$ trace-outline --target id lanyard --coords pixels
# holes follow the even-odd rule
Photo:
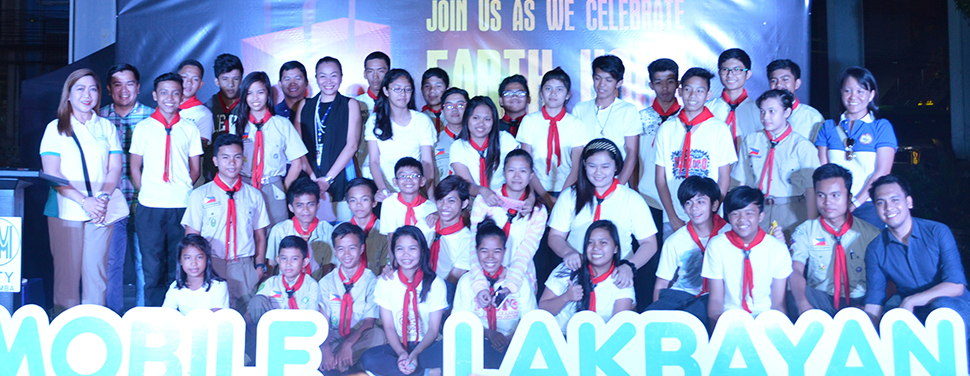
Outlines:
[[[314,113],[316,128],[316,165],[318,169],[322,162],[322,155],[324,143],[325,125],[325,121],[332,107],[334,102],[331,102],[322,118],[320,116],[320,104],[322,100],[322,97],[317,101]]]

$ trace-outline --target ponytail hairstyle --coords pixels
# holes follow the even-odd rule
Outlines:
[[[503,229],[499,227],[491,216],[487,216],[477,225],[476,236],[476,250],[483,242],[485,238],[492,237],[498,237],[503,245],[507,243],[508,238]]]
[[[508,162],[513,158],[523,158],[528,164],[530,171],[534,171],[534,161],[531,155],[526,151],[518,147],[507,154],[504,159],[504,165],[508,166]],[[526,193],[525,197],[527,198],[531,195],[535,195],[535,200],[534,207],[542,207],[547,205],[541,195],[536,195],[531,185],[527,184],[525,189]],[[532,212],[530,210],[529,215],[531,219]]]
[[[416,110],[414,92],[414,82],[412,77],[405,69],[395,68],[387,72],[383,80],[381,85],[383,89],[379,91],[377,99],[375,101],[375,123],[373,132],[379,140],[384,141],[391,139],[393,135],[391,123],[391,105],[384,90],[391,91],[390,84],[400,77],[406,77],[411,89],[410,98],[407,107],[411,110]]]
[[[178,266],[179,270],[175,278],[176,289],[181,289],[186,287],[187,275],[180,264],[184,250],[189,247],[193,247],[198,249],[206,255],[206,265],[204,274],[204,279],[205,291],[208,292],[211,287],[211,281],[224,281],[224,279],[218,276],[212,268],[211,259],[212,254],[210,244],[205,238],[198,234],[188,234],[178,243]]]
[[[488,145],[485,152],[486,172],[487,179],[491,181],[499,165],[501,158],[501,149],[499,143],[500,136],[498,124],[499,120],[497,108],[489,97],[483,96],[476,96],[470,100],[466,106],[463,116],[462,123],[462,129],[458,136],[458,138],[471,144],[471,136],[468,123],[475,109],[481,106],[486,106],[490,109],[491,123],[491,128],[487,136]],[[488,188],[490,182],[484,182],[480,182],[480,186]]]
[[[268,76],[265,72],[257,71],[246,75],[242,82],[241,87],[239,104],[234,110],[236,117],[236,125],[235,134],[241,137],[243,137],[247,124],[248,126],[251,109],[248,103],[248,93],[252,85],[258,82],[262,83],[267,93],[266,100],[266,109],[271,115],[275,115],[275,108],[271,102],[272,85]]]
[[[584,311],[589,309],[591,291],[595,290],[592,281],[593,277],[590,273],[590,267],[588,253],[590,237],[593,230],[602,228],[608,231],[616,247],[620,247],[618,231],[615,225],[610,220],[598,220],[591,224],[587,230],[584,239],[584,248],[582,252],[582,263],[580,268],[574,271],[559,271],[563,273],[557,276],[562,277],[564,273],[569,273],[570,280],[583,288],[583,296],[576,306],[576,312]],[[620,252],[618,248],[613,257],[612,262],[614,266],[620,261]]]
[[[419,301],[424,302],[431,287],[432,283],[436,277],[436,272],[431,268],[430,254],[430,250],[426,239],[422,231],[414,226],[402,226],[395,231],[391,241],[391,253],[393,254],[399,239],[403,237],[409,237],[413,239],[417,242],[420,249],[420,259],[418,267],[423,272],[422,289],[420,293]],[[395,256],[391,266],[396,270],[400,269]]]
[[[572,187],[576,196],[575,209],[577,215],[584,207],[588,206],[592,209],[594,206],[595,188],[589,178],[585,169],[586,160],[597,153],[608,153],[612,158],[616,166],[614,177],[618,174],[623,165],[623,159],[619,149],[613,142],[605,138],[600,138],[590,141],[584,148],[581,157],[579,168],[579,177]]]
[[[101,87],[100,81],[96,73],[91,70],[86,68],[82,68],[74,71],[68,76],[63,86],[60,101],[57,112],[57,117],[58,121],[57,125],[59,134],[68,136],[74,134],[70,120],[73,112],[73,107],[69,100],[72,87],[82,78],[86,76],[90,76],[94,79],[98,93],[98,98],[95,99],[96,104],[100,99],[101,95]]]

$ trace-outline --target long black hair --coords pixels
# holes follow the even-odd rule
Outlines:
[[[211,258],[212,254],[210,244],[205,238],[198,234],[188,234],[178,243],[178,255],[179,265],[183,254],[184,250],[189,247],[193,247],[198,249],[206,255],[206,265],[204,275],[204,281],[205,291],[208,292],[211,287],[211,281],[225,281],[212,269]],[[187,274],[180,264],[179,269],[175,279],[176,289],[181,289],[186,287]]]
[[[568,274],[570,280],[583,288],[583,296],[576,306],[576,312],[584,311],[589,309],[590,299],[591,293],[594,289],[592,282],[593,277],[590,273],[589,259],[588,252],[590,238],[592,231],[602,228],[608,231],[617,249],[614,253],[612,260],[614,267],[620,260],[620,242],[618,231],[615,225],[610,220],[599,220],[592,223],[587,230],[584,239],[584,247],[582,253],[582,263],[580,268],[574,271],[565,270],[561,270],[557,277],[564,277]]]
[[[266,92],[266,109],[271,115],[275,115],[275,109],[272,103],[272,86],[268,76],[265,72],[257,71],[247,74],[242,82],[241,87],[239,104],[234,110],[236,117],[236,127],[235,132],[239,137],[243,137],[246,127],[249,122],[249,118],[251,110],[247,100],[249,88],[255,83],[260,82],[264,85]]]
[[[402,237],[409,237],[413,239],[418,243],[420,250],[420,254],[419,269],[423,272],[422,287],[420,294],[419,301],[424,302],[431,287],[432,283],[437,276],[430,263],[430,250],[423,232],[415,226],[402,226],[395,231],[391,241],[391,252],[393,255],[398,240]],[[391,264],[395,271],[400,269],[400,268],[395,257]]]
[[[490,181],[497,170],[502,157],[499,142],[500,137],[498,123],[499,119],[497,109],[493,102],[489,97],[483,96],[476,96],[470,100],[466,106],[463,116],[462,123],[462,129],[457,137],[471,144],[471,136],[468,123],[475,109],[481,106],[486,106],[489,108],[492,121],[492,125],[487,138],[488,145],[485,152],[486,172],[486,177]],[[479,182],[482,187],[489,187],[489,181]]]
[[[614,176],[618,175],[623,165],[623,159],[619,149],[611,140],[604,138],[599,138],[591,141],[584,147],[581,157],[579,168],[579,177],[572,187],[573,187],[576,198],[575,207],[575,213],[579,214],[584,207],[588,206],[592,209],[594,206],[595,188],[586,173],[585,166],[586,161],[592,156],[598,153],[604,152],[609,154],[612,158],[616,165],[616,170]]]
[[[379,140],[384,141],[391,139],[393,136],[391,122],[391,105],[384,90],[380,90],[375,101],[375,119],[374,134]],[[414,82],[412,77],[405,69],[395,68],[387,72],[383,80],[381,85],[383,89],[390,90],[390,84],[400,77],[405,77],[412,89],[407,107],[411,110],[416,110],[414,91]]]

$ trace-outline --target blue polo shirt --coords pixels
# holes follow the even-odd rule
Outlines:
[[[898,293],[902,298],[925,291],[943,282],[950,282],[966,286],[966,279],[959,251],[951,231],[947,226],[941,223],[913,217],[912,231],[907,245],[902,243],[891,234],[888,228],[884,229],[868,246],[865,259],[868,288],[868,294],[865,300],[866,304],[882,305],[886,299],[885,291],[887,280],[891,280],[896,284]],[[970,294],[964,286],[964,293],[957,298],[970,302]]]
[[[845,156],[845,144],[836,127],[837,123],[833,120],[826,120],[820,129],[815,142],[815,147],[826,147],[828,150],[827,154],[830,162],[837,164],[849,170],[853,176],[853,183],[849,190],[853,196],[858,195],[870,175],[874,172],[876,163],[876,150],[882,147],[897,149],[897,141],[892,124],[887,119],[877,119],[870,113],[850,126],[850,122],[842,115],[838,123],[846,132],[846,137],[854,140],[853,149],[855,156],[847,160]]]
[[[290,119],[290,118],[292,111],[287,105],[285,101],[285,99],[278,104],[274,106],[274,108],[275,114],[284,117],[288,119]]]

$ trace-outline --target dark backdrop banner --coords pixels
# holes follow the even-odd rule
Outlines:
[[[217,91],[211,68],[216,55],[229,52],[241,57],[247,71],[265,70],[275,82],[281,65],[288,60],[300,60],[312,73],[317,59],[329,55],[340,59],[344,68],[343,94],[356,95],[367,85],[362,73],[364,56],[377,49],[390,54],[393,67],[404,68],[417,78],[426,68],[439,66],[452,76],[452,86],[462,87],[472,94],[496,97],[498,84],[503,77],[520,72],[529,79],[531,92],[536,93],[542,73],[560,65],[572,77],[572,103],[593,98],[590,61],[597,56],[609,53],[622,57],[626,67],[622,97],[643,107],[653,94],[647,86],[647,65],[656,58],[671,57],[681,66],[681,72],[694,65],[715,71],[717,55],[726,48],[740,47],[752,56],[753,76],[748,86],[754,97],[768,88],[764,68],[772,59],[787,58],[801,64],[803,75],[799,97],[808,98],[809,49],[809,1],[705,0],[415,0],[384,1],[328,0],[231,0],[209,1],[187,0],[120,0],[117,39],[118,62],[130,62],[141,69],[145,85],[162,72],[174,70],[181,59],[194,58],[206,65],[205,85],[198,96],[203,100]],[[141,101],[151,103],[150,86],[141,92]],[[716,79],[713,88],[719,94],[720,86]],[[311,90],[318,90],[311,79]]]

